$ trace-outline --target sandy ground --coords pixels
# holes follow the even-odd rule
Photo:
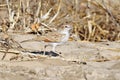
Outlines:
[[[118,42],[111,42],[107,41],[101,42],[91,42],[81,41],[77,42],[73,41],[69,41],[64,44],[60,46],[57,47],[56,50],[59,55],[59,56],[44,55],[40,54],[34,54],[36,55],[32,54],[34,53],[28,54],[32,56],[26,56],[27,53],[21,55],[18,57],[22,56],[23,57],[16,60],[11,60],[10,62],[10,58],[13,57],[17,56],[16,54],[12,53],[7,53],[5,59],[0,61],[0,80],[120,80],[120,43]],[[19,42],[30,39],[35,37],[34,35],[26,34],[27,35],[15,34],[11,34],[13,39],[17,41],[24,49],[35,51],[41,51],[45,48],[43,48],[46,43],[42,42],[33,41],[21,43]],[[50,45],[48,48],[47,46],[47,51],[50,51],[51,49]],[[4,53],[2,51],[0,55],[0,57],[1,59]]]

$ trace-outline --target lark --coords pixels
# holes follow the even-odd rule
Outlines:
[[[67,42],[70,36],[70,30],[72,30],[72,26],[71,25],[63,25],[61,30],[58,31],[52,31],[52,32],[49,32],[43,36],[38,36],[36,38],[32,39],[32,41],[42,41],[48,44],[44,46],[44,48],[46,50],[46,48],[47,46],[52,46],[52,50],[53,52],[56,52],[55,48],[56,49],[56,46],[64,44],[65,42]],[[22,42],[26,42],[26,41],[22,41]],[[28,41],[28,40],[27,41]],[[31,40],[30,40],[31,41]]]

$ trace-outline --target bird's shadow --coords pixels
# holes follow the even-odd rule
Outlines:
[[[37,54],[46,55],[55,57],[59,56],[59,54],[55,52],[51,51],[44,51],[46,52],[42,51],[33,51],[30,53]]]

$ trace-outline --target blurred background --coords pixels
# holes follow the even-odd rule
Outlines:
[[[120,40],[120,0],[0,0],[0,31],[4,33],[13,32],[23,33],[32,32],[39,32],[41,35],[48,31],[55,29],[53,28],[58,29],[61,25],[68,24],[69,24],[73,26],[73,32],[72,30],[71,40],[82,41],[102,41],[106,40],[109,41],[113,41]]]

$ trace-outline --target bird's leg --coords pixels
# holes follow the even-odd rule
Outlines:
[[[55,49],[57,45],[53,45],[52,51],[55,52]]]
[[[46,49],[48,45],[45,45],[44,48],[44,54],[43,52],[44,56],[46,52]]]

